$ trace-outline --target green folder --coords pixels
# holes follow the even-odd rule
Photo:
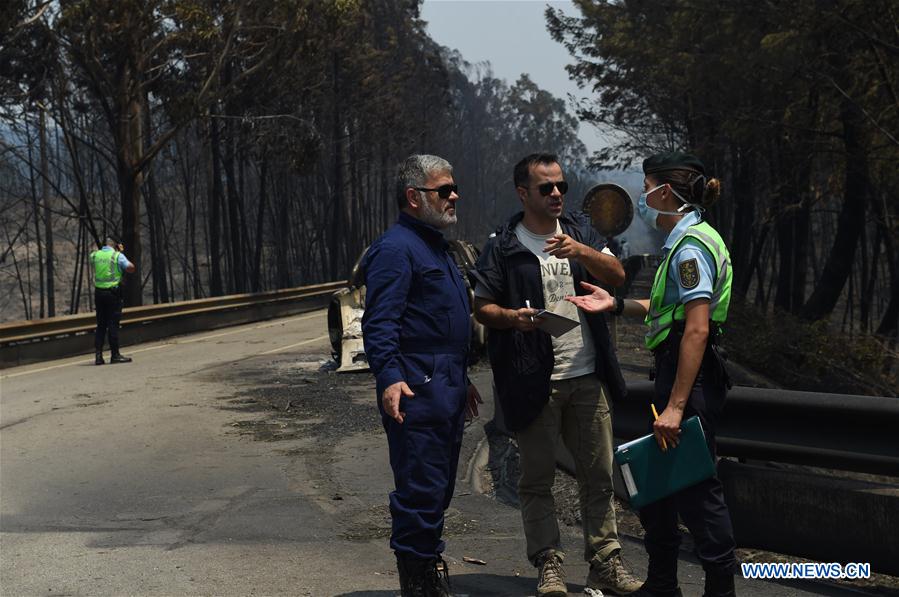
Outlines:
[[[699,417],[693,416],[682,423],[678,446],[662,452],[653,434],[619,445],[614,454],[615,461],[619,464],[632,507],[638,509],[675,493],[709,478],[715,474],[715,467],[708,449]]]

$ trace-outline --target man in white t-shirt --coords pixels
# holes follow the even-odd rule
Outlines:
[[[608,251],[585,217],[563,214],[564,195],[568,188],[556,155],[531,153],[514,167],[514,183],[523,208],[490,238],[476,266],[475,313],[478,320],[490,328],[488,347],[498,399],[508,428],[516,433],[520,454],[521,476],[518,488],[529,560],[538,568],[537,596],[565,596],[567,592],[562,565],[564,558],[551,490],[555,473],[555,446],[560,435],[575,459],[585,543],[585,559],[591,564],[586,589],[626,595],[638,589],[641,583],[630,574],[622,562],[612,499],[612,431],[609,400],[622,398],[626,390],[604,318],[579,311],[563,297],[587,292],[580,282],[617,286],[624,282],[624,271],[618,259]],[[540,318],[534,319],[540,308],[579,321],[581,325],[556,338],[539,329]]]

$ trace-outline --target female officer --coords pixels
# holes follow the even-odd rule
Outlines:
[[[646,345],[654,353],[656,374],[653,403],[660,413],[652,428],[660,447],[677,446],[681,421],[697,414],[701,420],[710,452],[715,457],[715,432],[730,382],[717,351],[717,337],[727,315],[730,298],[732,275],[728,251],[718,232],[703,220],[703,212],[719,199],[720,181],[706,178],[703,163],[696,157],[679,151],[654,155],[644,161],[644,190],[638,201],[638,214],[650,227],[668,233],[662,249],[663,261],[657,270],[649,299],[636,300],[613,298],[603,289],[585,284],[592,294],[567,299],[589,312],[608,311],[644,317],[647,325]],[[677,567],[680,534],[677,527],[678,513],[692,534],[705,574],[705,596],[734,596],[734,541],[731,521],[720,481],[714,477],[643,508],[640,512],[649,560],[648,578],[637,594],[655,596],[678,596]]]

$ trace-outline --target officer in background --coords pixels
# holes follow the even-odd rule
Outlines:
[[[710,453],[715,458],[715,434],[730,382],[716,342],[727,316],[733,275],[729,253],[719,233],[703,219],[704,212],[720,198],[720,181],[706,177],[703,164],[697,157],[677,151],[654,155],[644,161],[644,190],[638,202],[638,214],[649,226],[668,235],[662,249],[663,258],[655,277],[650,298],[641,300],[614,298],[601,288],[585,285],[593,294],[567,298],[587,312],[613,311],[617,315],[643,316],[648,327],[645,345],[654,353],[656,373],[653,402],[660,414],[652,428],[661,449],[678,444],[681,421],[695,415],[700,418]],[[683,520],[694,539],[696,552],[705,572],[704,597],[734,597],[735,545],[731,519],[719,479],[715,476],[639,510],[645,533],[644,544],[650,560],[647,580],[635,595],[654,597],[675,597],[681,595],[677,578],[678,551],[681,540],[677,516]]]
[[[91,253],[90,258],[94,268],[95,298],[97,325],[95,336],[95,365],[104,365],[103,349],[107,331],[111,353],[110,363],[123,363],[132,362],[131,358],[120,355],[118,333],[122,312],[123,301],[121,290],[121,282],[124,273],[133,273],[136,268],[123,253],[124,247],[109,236],[105,245],[99,250]]]
[[[452,499],[466,413],[476,416],[479,397],[466,375],[470,334],[470,306],[465,283],[449,252],[442,230],[456,223],[456,203],[459,198],[450,163],[434,155],[412,155],[399,166],[396,181],[397,201],[401,212],[397,222],[370,246],[363,263],[366,282],[366,303],[362,324],[365,352],[376,379],[378,405],[387,437],[395,487],[388,500],[393,523],[390,544],[395,553],[403,597],[442,597],[450,595],[447,566],[442,558],[444,514]]]

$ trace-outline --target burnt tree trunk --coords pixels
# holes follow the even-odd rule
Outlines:
[[[218,128],[215,118],[208,118],[209,133],[208,140],[209,144],[208,173],[207,189],[209,208],[209,252],[208,259],[210,267],[210,296],[220,296],[224,294],[220,256],[220,208],[222,195],[218,146],[219,139]],[[214,107],[211,113],[214,117]]]
[[[802,317],[813,321],[827,317],[833,310],[842,292],[851,271],[862,230],[865,224],[865,209],[871,185],[862,129],[863,115],[859,107],[847,99],[842,103],[840,117],[843,128],[843,138],[846,154],[846,168],[843,203],[838,219],[838,228],[827,260],[814,290],[802,312]]]

